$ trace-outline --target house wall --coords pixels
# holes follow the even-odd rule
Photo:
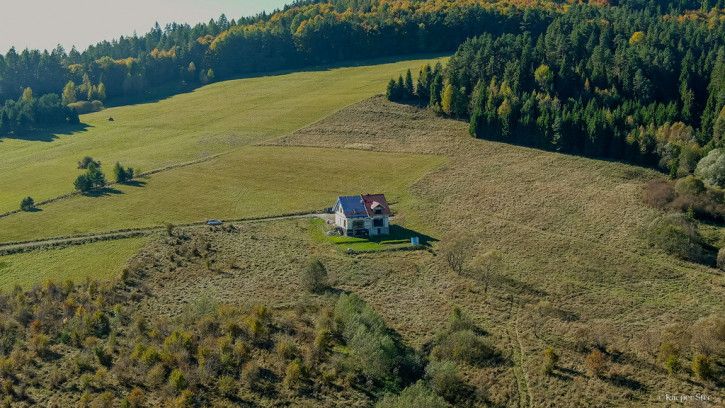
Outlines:
[[[385,235],[389,234],[389,216],[385,215],[377,215],[372,218],[366,217],[346,218],[340,207],[335,213],[335,225],[343,230],[344,235],[352,235],[353,227],[352,223],[356,221],[363,221],[363,228],[368,230],[370,236],[379,235]],[[374,227],[373,219],[383,219],[383,227]]]
[[[382,216],[376,216],[370,219],[370,236],[379,235],[389,235],[389,216],[384,215]],[[381,218],[383,222],[381,227],[375,227],[373,220]]]

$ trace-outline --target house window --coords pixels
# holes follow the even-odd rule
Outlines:
[[[376,215],[377,214],[382,214],[383,210],[382,211],[382,207],[376,207],[374,211]]]
[[[373,220],[373,226],[376,227],[382,227],[384,226],[384,222],[382,218],[378,218]]]

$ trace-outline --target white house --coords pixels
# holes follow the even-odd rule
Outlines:
[[[335,215],[335,225],[341,230],[343,235],[348,236],[366,236],[385,235],[389,234],[389,219],[391,212],[388,204],[383,194],[376,194],[372,195],[346,196],[339,196],[333,208]]]

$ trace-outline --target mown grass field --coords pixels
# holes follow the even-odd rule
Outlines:
[[[209,157],[219,153],[235,150],[244,145],[287,134],[312,123],[344,107],[382,91],[390,77],[403,73],[409,68],[415,71],[430,58],[414,60],[375,60],[357,63],[353,66],[327,67],[292,73],[284,72],[220,82],[155,102],[110,108],[100,112],[81,116],[82,125],[35,132],[21,139],[9,138],[0,139],[0,174],[4,175],[0,187],[0,213],[17,209],[22,198],[31,195],[38,203],[73,191],[73,181],[80,172],[75,165],[86,154],[102,162],[107,173],[116,161],[143,171],[149,171]]]
[[[4,256],[0,256],[0,290],[6,293],[12,290],[16,285],[20,285],[23,289],[28,290],[34,285],[49,280],[60,283],[67,279],[72,280],[76,283],[82,283],[87,278],[102,280],[110,279],[118,275],[126,261],[150,241],[152,237],[130,238],[109,241],[101,241],[85,244],[41,250]]]
[[[411,238],[415,237],[419,238],[420,245],[425,246],[429,245],[434,239],[430,237],[424,236],[414,231],[403,228],[391,222],[390,234],[370,237],[348,237],[337,235],[328,236],[326,233],[332,229],[332,226],[326,224],[324,220],[320,219],[310,219],[310,227],[313,239],[319,242],[329,244],[342,251],[352,250],[359,252],[368,252],[407,249],[411,247]]]
[[[407,194],[407,187],[427,172],[444,163],[446,159],[439,156],[389,153],[345,151],[334,149],[249,146],[208,161],[185,167],[176,168],[139,180],[141,186],[115,186],[98,195],[90,196],[76,196],[44,206],[41,211],[15,214],[0,220],[0,242],[12,242],[49,237],[99,232],[138,227],[160,226],[166,223],[186,223],[203,221],[207,218],[222,219],[235,219],[281,215],[306,211],[313,212],[331,206],[338,195],[383,191],[393,200]]]

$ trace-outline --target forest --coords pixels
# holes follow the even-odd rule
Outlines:
[[[725,14],[717,7],[707,11],[669,9],[667,13],[652,5],[642,8],[624,5],[617,7],[572,6],[552,20],[543,33],[528,31],[498,35],[486,33],[466,41],[460,46],[446,67],[422,68],[416,91],[410,77],[391,82],[388,88],[388,99],[421,99],[446,115],[470,120],[470,132],[473,136],[581,155],[610,158],[659,167],[675,178],[693,173],[699,161],[713,149],[723,146],[725,129],[725,27]]]
[[[0,55],[0,102],[20,101],[26,91],[39,97],[50,94],[62,96],[62,102],[81,113],[96,109],[104,99],[125,96],[136,96],[154,87],[168,83],[199,85],[237,75],[331,63],[344,60],[429,52],[453,51],[465,39],[486,31],[497,35],[504,32],[516,32],[523,23],[535,32],[543,28],[559,6],[551,1],[550,7],[530,8],[524,5],[497,5],[482,0],[450,2],[418,1],[413,2],[336,0],[331,2],[300,1],[271,14],[263,13],[253,17],[229,21],[224,15],[205,24],[171,24],[161,28],[158,24],[143,36],[124,37],[99,43],[81,52],[74,48],[67,52],[60,46],[50,51],[10,49],[5,55]],[[20,133],[29,125],[46,123],[26,110],[5,106],[8,116],[2,127],[4,133]],[[71,119],[67,116],[56,123]]]

